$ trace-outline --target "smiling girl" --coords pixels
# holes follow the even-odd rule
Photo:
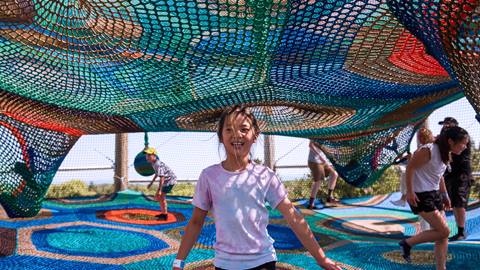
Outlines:
[[[269,222],[269,212],[266,203],[272,208],[280,211],[298,238],[315,259],[318,265],[325,269],[334,270],[342,269],[336,263],[327,258],[322,249],[318,244],[304,218],[294,207],[287,197],[287,193],[284,186],[273,171],[262,165],[254,164],[249,157],[251,147],[256,141],[260,132],[256,118],[247,108],[236,106],[224,112],[220,118],[217,134],[220,142],[224,145],[226,152],[226,159],[220,163],[210,166],[203,170],[197,183],[192,203],[194,207],[192,216],[185,230],[177,256],[173,266],[174,270],[183,269],[185,259],[196,241],[204,223],[206,215],[210,210],[214,218],[216,230],[215,257],[214,261],[215,269],[259,269],[274,270],[277,259],[272,240],[267,231],[267,226]]]

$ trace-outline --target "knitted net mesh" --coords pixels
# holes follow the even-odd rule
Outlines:
[[[354,186],[369,186],[398,154],[404,151],[417,127],[435,109],[465,95],[478,113],[480,109],[480,40],[480,3],[475,0],[392,0],[388,1],[300,0],[126,0],[2,0],[0,4],[0,153],[0,202],[11,217],[35,215],[53,176],[71,147],[82,134],[90,134],[151,131],[212,131],[222,110],[232,104],[243,104],[252,108],[260,122],[264,133],[310,138],[319,141],[343,178]]]

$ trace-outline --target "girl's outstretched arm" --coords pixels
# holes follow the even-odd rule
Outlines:
[[[199,235],[205,220],[205,218],[208,212],[197,207],[195,207],[191,218],[186,228],[185,229],[185,233],[182,238],[180,246],[177,254],[176,259],[181,260],[185,260],[197,239]],[[181,269],[173,267],[174,270]]]
[[[151,181],[147,186],[147,189],[149,189],[153,184],[157,177],[157,174],[155,173]]]
[[[277,208],[283,215],[299,240],[300,240],[303,245],[316,260],[318,265],[320,265],[323,269],[332,270],[341,270],[341,267],[339,266],[333,261],[327,258],[322,248],[318,244],[308,224],[303,217],[295,208],[288,198],[286,198],[276,206]]]

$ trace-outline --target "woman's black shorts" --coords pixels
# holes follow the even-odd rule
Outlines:
[[[411,209],[414,214],[418,214],[420,212],[431,212],[437,210],[441,211],[444,210],[443,202],[440,195],[440,191],[431,191],[415,193],[417,197],[419,199],[419,203],[418,201],[416,206],[409,205]]]
[[[276,262],[274,261],[272,261],[256,267],[248,269],[249,270],[275,270],[276,268]],[[226,270],[221,268],[216,267],[215,266],[215,270]]]

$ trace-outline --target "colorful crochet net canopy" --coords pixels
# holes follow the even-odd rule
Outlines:
[[[220,112],[226,107],[235,104],[244,104],[252,108],[259,119],[264,133],[311,138],[320,142],[342,177],[354,186],[369,186],[397,155],[405,150],[415,130],[433,110],[465,95],[476,110],[480,112],[480,40],[480,3],[476,0],[395,1],[289,0],[128,0],[2,0],[0,4],[0,163],[1,169],[0,202],[10,217],[35,215],[56,171],[71,147],[82,134],[92,134],[152,131],[213,131]]]

